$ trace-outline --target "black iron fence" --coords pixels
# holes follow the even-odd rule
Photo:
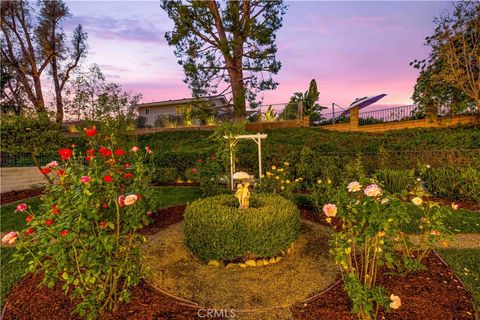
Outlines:
[[[408,105],[404,106],[391,108],[378,110],[359,113],[359,125],[366,125],[379,123],[392,122],[421,119],[425,117],[425,113],[419,110],[416,105]]]
[[[321,115],[321,119],[318,121],[314,122],[314,125],[327,125],[345,123],[349,123],[350,121],[350,115],[348,111],[337,111],[339,112],[329,113],[322,113]]]
[[[21,167],[36,166],[30,154],[12,154],[0,153],[0,167]],[[41,155],[37,157],[37,158],[41,165],[44,165],[53,160],[55,158],[50,155]]]

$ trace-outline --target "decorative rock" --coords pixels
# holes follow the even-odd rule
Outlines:
[[[271,257],[269,260],[269,263],[272,264],[276,263],[277,262],[275,257]]]
[[[257,268],[259,266],[263,266],[264,265],[264,261],[262,259],[258,259],[256,262]]]
[[[210,260],[208,263],[209,267],[210,266],[220,267],[220,263],[218,261],[214,260]]]
[[[283,259],[281,258],[283,257],[280,256],[276,257],[276,262],[280,262],[279,261]]]
[[[257,266],[256,261],[254,260],[246,260],[245,263],[246,266],[250,266],[253,267]]]
[[[263,264],[266,265],[270,264],[269,263],[269,260],[264,258],[263,260]]]
[[[246,268],[248,266],[244,263],[239,263],[238,265],[242,268]]]
[[[288,248],[287,251],[287,255],[289,255],[291,253],[292,249],[290,248]]]
[[[234,263],[228,263],[226,266],[226,268],[231,268],[236,266],[236,264]]]

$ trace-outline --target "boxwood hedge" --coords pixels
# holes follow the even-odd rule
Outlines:
[[[271,257],[277,255],[282,249],[286,249],[299,235],[300,227],[300,212],[294,204],[281,196],[269,194],[253,194],[251,198],[251,209],[238,209],[238,203],[233,195],[221,195],[198,200],[188,205],[184,214],[184,231],[185,243],[192,253],[203,261],[215,260],[232,261],[241,258]]]

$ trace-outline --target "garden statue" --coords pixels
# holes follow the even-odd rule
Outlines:
[[[240,209],[244,209],[249,208],[250,193],[248,188],[250,184],[249,182],[241,182],[243,183],[237,185],[237,189],[236,196],[238,198],[240,206],[239,205]]]

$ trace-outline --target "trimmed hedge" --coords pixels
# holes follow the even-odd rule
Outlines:
[[[239,209],[237,199],[232,195],[221,195],[198,200],[188,205],[184,214],[184,229],[185,243],[192,253],[205,262],[211,260],[232,261],[239,258],[271,257],[277,255],[281,250],[285,249],[298,237],[300,229],[300,214],[295,204],[280,196],[271,194],[253,194],[251,198],[251,209]]]

